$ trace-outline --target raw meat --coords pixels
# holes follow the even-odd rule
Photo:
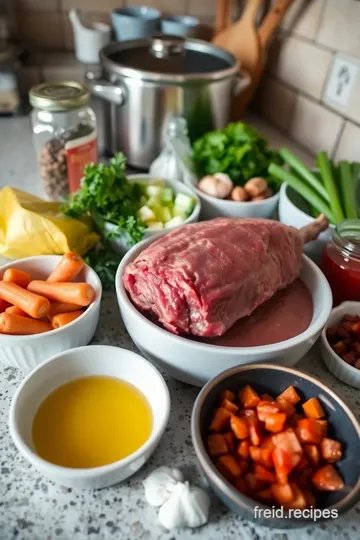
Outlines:
[[[262,219],[240,219],[218,218],[212,220],[180,227],[157,240],[142,252],[135,261],[124,268],[123,283],[134,304],[141,310],[149,312],[170,331],[177,334],[182,333],[208,337],[221,336],[239,319],[250,314],[277,291],[292,283],[299,276],[304,238],[308,242],[328,226],[326,220],[318,221],[300,231],[275,221]]]

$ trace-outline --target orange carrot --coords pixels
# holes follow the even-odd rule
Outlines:
[[[60,328],[68,324],[76,319],[81,316],[84,312],[84,310],[77,310],[79,311],[75,311],[67,313],[59,314],[55,316],[51,319],[51,325],[53,329],[55,329]]]
[[[81,306],[74,304],[59,302],[51,302],[50,305],[50,309],[48,315],[50,319],[56,315],[70,312],[77,311],[82,308],[81,307]]]
[[[36,334],[46,332],[51,330],[51,325],[42,321],[30,318],[8,313],[2,313],[0,316],[0,333],[14,335],[25,335]]]
[[[9,307],[10,307],[11,304],[8,302],[7,302],[1,298],[0,299],[0,313],[4,312]]]
[[[4,311],[7,313],[13,314],[25,317],[29,317],[29,315],[24,311],[20,308],[16,306],[10,306]]]
[[[47,315],[50,308],[50,304],[49,300],[31,291],[22,288],[14,283],[2,281],[0,281],[0,298],[7,301],[23,310],[29,315],[35,319],[39,319]]]
[[[49,282],[70,282],[74,280],[84,267],[84,261],[80,256],[75,253],[70,251],[64,254],[60,261],[53,271],[46,280]]]
[[[50,283],[46,281],[41,281],[35,280],[30,283],[28,287],[28,291],[42,295],[50,300],[54,300],[60,302],[76,304],[80,306],[87,306],[93,302],[95,296],[95,292],[92,286],[87,283],[67,283],[63,282],[59,283]]]
[[[314,419],[320,419],[324,417],[325,413],[322,406],[320,402],[317,397],[312,397],[303,404],[302,403],[302,407],[304,411],[307,418]]]
[[[28,284],[30,283],[32,279],[31,275],[27,272],[14,268],[9,268],[4,272],[3,276],[3,280],[7,282],[11,282],[16,284],[20,286],[20,287],[27,288]]]

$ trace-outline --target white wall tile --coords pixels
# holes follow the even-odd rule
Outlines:
[[[319,48],[315,45],[309,42],[301,40],[296,37],[289,37],[282,40],[281,45],[278,50],[277,57],[273,58],[269,66],[270,72],[275,75],[281,80],[295,88],[299,89],[311,96],[317,99],[321,98],[323,88],[332,56],[332,53]]]
[[[344,121],[341,117],[325,108],[325,107],[303,96],[297,95],[293,116],[289,128],[289,134],[299,143],[310,150],[314,154],[323,150],[329,151],[330,155],[334,152]]]
[[[261,114],[274,125],[285,131],[288,129],[294,108],[296,97],[296,93],[285,86],[280,82],[273,79],[268,76],[265,76],[261,84],[257,97],[258,109]]]
[[[360,57],[360,34],[359,30],[360,22],[360,2],[353,0],[326,0],[325,8],[317,38],[318,42],[334,50],[341,51],[355,56]]]
[[[360,153],[360,127],[348,121],[345,125],[335,156],[337,160],[342,160],[359,161]]]
[[[282,24],[283,28],[305,38],[311,39],[315,39],[319,28],[322,14],[326,0],[296,0],[293,4],[286,15]]]

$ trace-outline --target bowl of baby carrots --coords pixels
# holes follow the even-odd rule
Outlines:
[[[273,364],[258,363],[238,366],[225,371],[206,384],[198,396],[193,409],[191,425],[193,445],[201,468],[215,494],[233,511],[247,519],[269,527],[285,528],[305,526],[315,522],[335,518],[356,504],[360,498],[360,425],[354,414],[338,395],[319,380],[309,374],[296,369]]]
[[[0,267],[0,361],[4,364],[13,366],[28,372],[52,355],[75,347],[87,345],[94,335],[98,322],[102,289],[100,279],[94,271],[86,265],[81,257],[73,252],[67,252],[63,256],[53,255],[36,256],[17,260]]]

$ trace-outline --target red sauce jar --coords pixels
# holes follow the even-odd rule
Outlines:
[[[329,282],[333,293],[334,301],[335,306],[346,300],[360,301],[360,220],[345,220],[337,225],[333,231],[331,240],[326,246],[323,252],[322,259],[322,269]]]

